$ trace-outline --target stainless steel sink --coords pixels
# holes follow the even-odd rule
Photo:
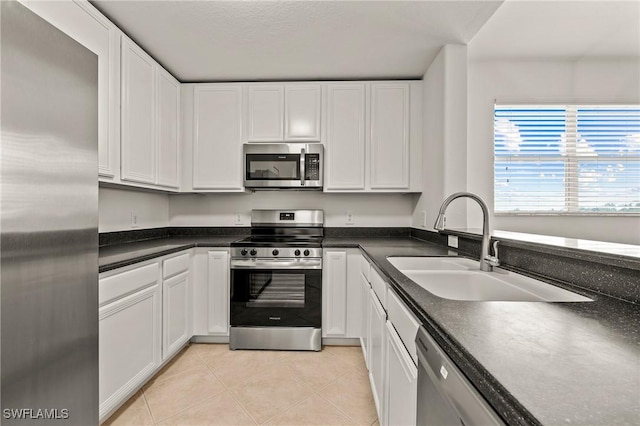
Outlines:
[[[466,301],[527,301],[566,302],[588,302],[593,300],[586,297],[540,281],[499,268],[495,268],[492,272],[479,271],[479,262],[463,258],[446,257],[442,258],[410,257],[389,257],[388,261],[402,273],[424,289],[437,296],[446,299]]]

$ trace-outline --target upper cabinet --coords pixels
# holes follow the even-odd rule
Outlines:
[[[287,84],[265,83],[265,84],[248,84],[248,103],[247,142],[297,142],[320,141],[321,89],[320,84]]]
[[[248,87],[249,93],[249,100],[248,135],[247,140],[250,142],[264,142],[283,141],[284,137],[283,125],[284,119],[284,89],[283,85],[266,84],[253,84]]]
[[[326,175],[325,192],[420,192],[422,187],[422,83],[418,81],[385,81],[360,83],[327,83],[327,91],[325,133],[326,156],[325,167]]]
[[[243,89],[242,84],[200,84],[190,86],[183,96],[193,107],[192,131],[188,132],[193,144],[192,151],[192,190],[216,190],[231,191],[243,189],[242,135]]]
[[[371,115],[370,138],[371,189],[409,189],[409,122],[410,116],[409,105],[409,87],[407,83],[372,83],[371,88]]]
[[[299,142],[306,141],[320,141],[321,96],[321,88],[319,84],[289,84],[285,86],[285,113],[284,115],[285,141]]]
[[[172,188],[176,190],[179,186],[179,154],[180,84],[136,44],[123,35],[121,50],[122,79],[121,110],[121,180],[150,185],[152,187]]]
[[[157,112],[157,147],[158,151],[157,160],[157,178],[156,183],[163,186],[175,188],[179,188],[180,152],[179,138],[180,132],[179,128],[180,118],[180,83],[172,76],[163,69],[158,69],[157,88],[158,93]]]
[[[122,116],[122,164],[121,179],[125,180],[150,184],[154,184],[156,180],[156,142],[155,138],[157,82],[155,68],[155,61],[133,42],[124,36],[122,42],[122,104],[121,108]]]
[[[325,152],[326,163],[325,174],[326,180],[324,184],[326,190],[365,190],[365,141],[366,124],[365,120],[366,110],[365,99],[366,87],[364,83],[346,83],[344,84],[330,84],[327,89],[327,102]]]
[[[22,1],[27,7],[90,50],[98,56],[98,138],[99,166],[98,171],[100,180],[109,181],[119,180],[120,111],[120,30],[86,1],[69,1],[63,2],[41,1]]]

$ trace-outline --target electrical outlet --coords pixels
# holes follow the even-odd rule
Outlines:
[[[421,225],[423,228],[427,228],[427,216],[426,211],[421,211],[421,222],[420,220]]]
[[[138,215],[137,213],[132,211],[130,215],[131,225],[132,228],[134,228],[138,227]]]
[[[240,213],[235,213],[235,224],[238,225],[242,225],[243,221],[242,220],[242,214]]]
[[[347,212],[345,216],[345,224],[348,225],[354,225],[354,217],[353,213]]]
[[[448,246],[454,248],[458,248],[458,236],[450,235],[448,235]]]

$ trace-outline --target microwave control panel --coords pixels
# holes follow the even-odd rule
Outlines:
[[[305,180],[319,180],[320,178],[319,173],[320,163],[319,154],[305,154]]]

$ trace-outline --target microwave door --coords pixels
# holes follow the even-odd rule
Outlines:
[[[300,173],[301,167],[301,158],[300,154],[246,154],[246,174],[245,178],[246,186],[262,186],[281,187],[296,186],[300,185],[301,177]]]

